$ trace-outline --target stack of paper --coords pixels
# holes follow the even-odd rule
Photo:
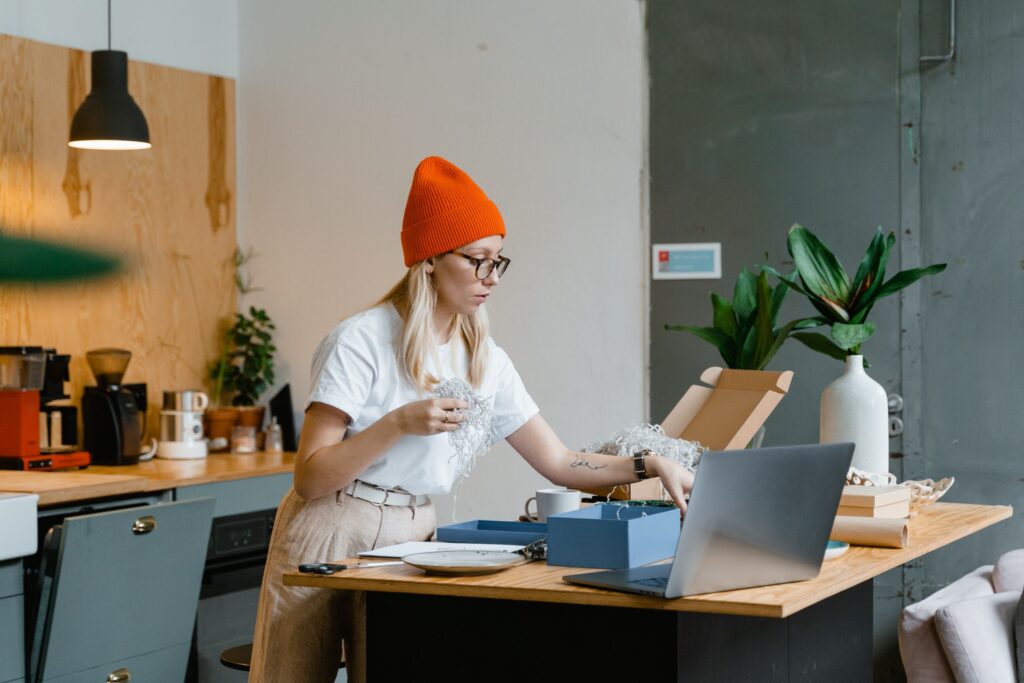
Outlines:
[[[428,552],[467,550],[486,551],[495,551],[514,552],[523,548],[523,545],[483,544],[438,542],[408,542],[390,546],[358,552],[360,557],[377,557],[400,558],[413,554]]]

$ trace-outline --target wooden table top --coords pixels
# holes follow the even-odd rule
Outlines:
[[[562,576],[590,571],[582,568],[555,567],[535,562],[485,576],[449,577],[430,576],[410,565],[346,570],[333,575],[318,575],[287,572],[282,579],[286,585],[319,587],[339,589],[547,602],[783,618],[907,562],[1012,516],[1012,507],[1003,506],[937,503],[924,508],[911,520],[909,546],[904,549],[853,547],[837,559],[825,562],[818,577],[806,581],[708,594],[671,600],[573,585],[563,582]],[[338,562],[355,562],[355,558],[347,558]]]
[[[38,506],[43,507],[70,502],[114,496],[156,492],[184,486],[293,472],[294,453],[260,452],[251,454],[212,453],[208,457],[194,460],[170,460],[158,458],[134,465],[118,466],[91,466],[86,469],[48,472],[0,471],[0,491],[34,493],[40,496]]]

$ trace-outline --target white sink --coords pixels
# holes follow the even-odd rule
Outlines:
[[[37,507],[38,495],[19,493],[0,493],[0,562],[34,554],[37,548]]]

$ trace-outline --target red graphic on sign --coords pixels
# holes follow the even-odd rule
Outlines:
[[[658,258],[659,262],[665,262],[669,261],[669,251],[663,250],[658,252]]]

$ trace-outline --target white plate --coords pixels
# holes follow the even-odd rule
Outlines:
[[[849,548],[849,543],[843,541],[829,540],[824,557],[825,560],[832,560],[844,554]]]
[[[455,575],[479,575],[499,572],[510,567],[525,564],[528,560],[522,556],[511,552],[491,551],[459,550],[457,551],[439,551],[406,555],[401,559],[406,563],[432,574]]]

